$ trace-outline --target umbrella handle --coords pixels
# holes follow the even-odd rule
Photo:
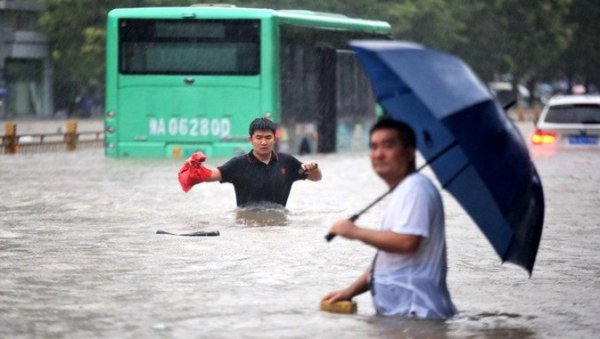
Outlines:
[[[398,183],[392,187],[386,192],[373,201],[373,202],[359,212],[353,215],[348,219],[353,222],[354,222],[364,213],[392,192],[399,183]],[[325,237],[326,241],[329,242],[333,239],[336,235],[332,233],[328,233]],[[421,169],[420,167],[419,170]]]
[[[363,211],[361,212],[353,215],[347,220],[354,222],[359,218]],[[329,242],[335,238],[336,234],[332,233],[328,233],[325,237],[326,241]]]

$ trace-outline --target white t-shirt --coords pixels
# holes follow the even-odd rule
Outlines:
[[[421,244],[416,252],[408,254],[401,254],[379,251],[375,263],[374,271],[373,300],[377,314],[408,316],[422,318],[448,318],[455,314],[456,310],[450,298],[446,283],[447,261],[445,234],[444,210],[440,194],[429,178],[419,173],[413,173],[404,179],[391,194],[391,200],[387,209],[380,229],[405,234],[418,235],[422,237]]]

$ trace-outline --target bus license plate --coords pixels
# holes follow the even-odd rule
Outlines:
[[[572,135],[568,137],[569,143],[569,144],[574,145],[597,145],[598,143],[598,136],[580,135]]]

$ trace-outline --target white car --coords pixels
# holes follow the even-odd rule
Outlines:
[[[569,148],[595,148],[600,149],[600,95],[565,95],[550,98],[543,110],[536,124],[536,129],[531,138],[533,145],[551,145],[552,147]]]

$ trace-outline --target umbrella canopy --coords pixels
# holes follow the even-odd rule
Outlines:
[[[351,46],[356,52],[370,79],[379,103],[392,118],[408,123],[414,130],[417,137],[417,147],[432,168],[442,186],[452,194],[479,227],[503,261],[512,262],[532,272],[542,232],[544,212],[544,199],[541,181],[529,156],[526,144],[515,126],[509,119],[490,91],[477,77],[464,62],[452,55],[409,42],[389,41],[352,41]]]

